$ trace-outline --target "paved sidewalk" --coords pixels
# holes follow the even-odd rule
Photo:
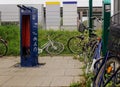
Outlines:
[[[74,82],[80,81],[82,79],[83,81],[83,76],[82,78],[83,72],[81,68],[83,67],[83,63],[78,61],[79,60],[74,60],[73,57],[67,56],[57,56],[55,57],[39,57],[39,62],[41,63],[45,63],[45,65],[42,65],[38,67],[28,68],[18,67],[14,67],[15,64],[19,63],[20,59],[19,57],[6,57],[0,58],[0,87],[69,87],[70,84]]]

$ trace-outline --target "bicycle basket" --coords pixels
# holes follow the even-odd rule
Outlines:
[[[80,23],[78,29],[79,32],[84,32],[84,31],[86,28],[84,24],[82,23]]]
[[[118,54],[120,53],[120,12],[118,13],[113,16],[112,16],[111,20],[109,33],[108,40],[108,50],[114,52]]]

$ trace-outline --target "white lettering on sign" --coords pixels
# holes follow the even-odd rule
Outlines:
[[[35,20],[36,16],[37,15],[33,15],[32,19]]]
[[[37,52],[38,48],[37,50],[37,47],[34,47],[33,50],[33,52]]]
[[[106,12],[110,12],[111,10],[111,5],[105,5],[105,10]]]
[[[32,40],[33,42],[33,52],[37,52],[38,50],[38,43],[37,45],[38,38],[37,37],[38,33],[35,31],[32,32],[33,36]]]
[[[34,34],[32,35],[37,35],[37,33],[35,32],[31,32]]]
[[[37,41],[37,37],[35,37],[34,36],[33,41]]]
[[[37,41],[36,43],[35,41],[33,46],[37,46]]]
[[[35,23],[33,24],[37,26],[38,24],[39,23]]]

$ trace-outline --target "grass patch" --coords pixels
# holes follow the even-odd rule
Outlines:
[[[83,33],[78,32],[76,28],[76,31],[70,31],[56,30],[57,31],[51,30],[47,30],[39,29],[38,32],[38,45],[39,47],[48,41],[47,39],[47,35],[50,35],[50,38],[53,39],[55,37],[59,37],[54,40],[62,43],[63,43],[65,48],[61,55],[74,55],[68,50],[67,46],[67,42],[70,37],[82,34]],[[0,35],[3,39],[7,40],[8,44],[8,50],[7,55],[16,56],[18,56],[20,53],[20,31],[19,26],[15,25],[8,25],[4,26],[0,26]],[[44,50],[42,54],[39,55],[48,55]],[[100,30],[98,33],[99,35]]]
[[[12,56],[16,56],[20,55],[20,31],[19,26],[15,25],[8,25],[6,26],[0,26],[0,35],[3,39],[7,40],[8,44],[8,49],[7,56],[11,55]],[[72,55],[70,51],[69,51],[67,47],[67,43],[68,39],[72,36],[79,35],[80,33],[76,31],[71,31],[73,32],[69,31],[64,31],[56,30],[58,31],[49,30],[45,30],[39,29],[38,32],[38,45],[39,47],[48,41],[47,39],[47,35],[50,35],[50,38],[53,39],[55,37],[59,37],[54,40],[60,42],[64,44],[65,48],[61,55]],[[44,50],[42,54],[39,55],[44,55],[42,56],[48,55]]]
[[[77,82],[76,83],[72,83],[71,82],[70,87],[82,87],[81,84],[82,83]]]
[[[8,44],[8,50],[7,55],[12,55],[16,56],[19,55],[20,51],[20,30],[18,26],[14,25],[8,25],[6,26],[0,26],[0,36],[5,40],[7,40]]]

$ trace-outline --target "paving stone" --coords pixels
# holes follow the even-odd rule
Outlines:
[[[42,86],[40,85],[44,82],[43,81],[42,77],[38,76],[31,76],[28,83],[25,85],[28,87],[37,87]]]
[[[81,80],[80,75],[84,74],[83,73],[82,69],[80,69],[83,65],[83,63],[78,61],[79,60],[74,60],[73,57],[69,56],[59,56],[51,57],[48,56],[44,57],[39,57],[39,63],[46,63],[38,67],[16,67],[12,66],[14,65],[20,61],[20,57],[5,57],[4,59],[0,59],[0,87],[60,87],[62,86],[69,87],[70,84],[75,81],[75,82]]]
[[[34,70],[30,70],[27,74],[29,76],[46,76],[48,72],[47,70],[43,69],[38,69]]]
[[[0,68],[0,76],[13,76],[14,74],[14,70],[16,69],[8,68]]]
[[[78,62],[80,63],[75,63],[74,66],[74,68],[78,68],[79,69],[84,67],[86,65],[82,62]]]
[[[83,71],[80,69],[66,69],[65,74],[67,76],[79,76],[83,75]]]
[[[2,85],[7,87],[9,86],[14,87],[22,87],[26,86],[26,84],[30,81],[30,77],[28,76],[15,76],[9,80],[4,84]]]
[[[13,66],[16,62],[15,62],[11,60],[5,60],[1,63],[0,64],[0,68],[8,68]]]
[[[69,64],[69,63],[63,66],[65,67],[63,68],[68,69],[74,69],[74,64]]]
[[[65,70],[66,69],[48,69],[48,71],[47,75],[50,76],[64,76]]]
[[[72,84],[73,79],[74,78],[69,76],[67,77],[63,76],[65,77],[55,77],[52,82],[50,86],[52,87],[56,86],[56,87],[69,86],[70,86],[71,82]]]
[[[12,79],[12,76],[0,76],[0,87],[9,80],[10,80],[11,77]]]
[[[39,78],[43,81],[41,85],[39,86],[42,87],[50,87],[51,82],[52,84],[53,78],[51,75],[50,77],[48,76],[46,77],[41,77]]]

